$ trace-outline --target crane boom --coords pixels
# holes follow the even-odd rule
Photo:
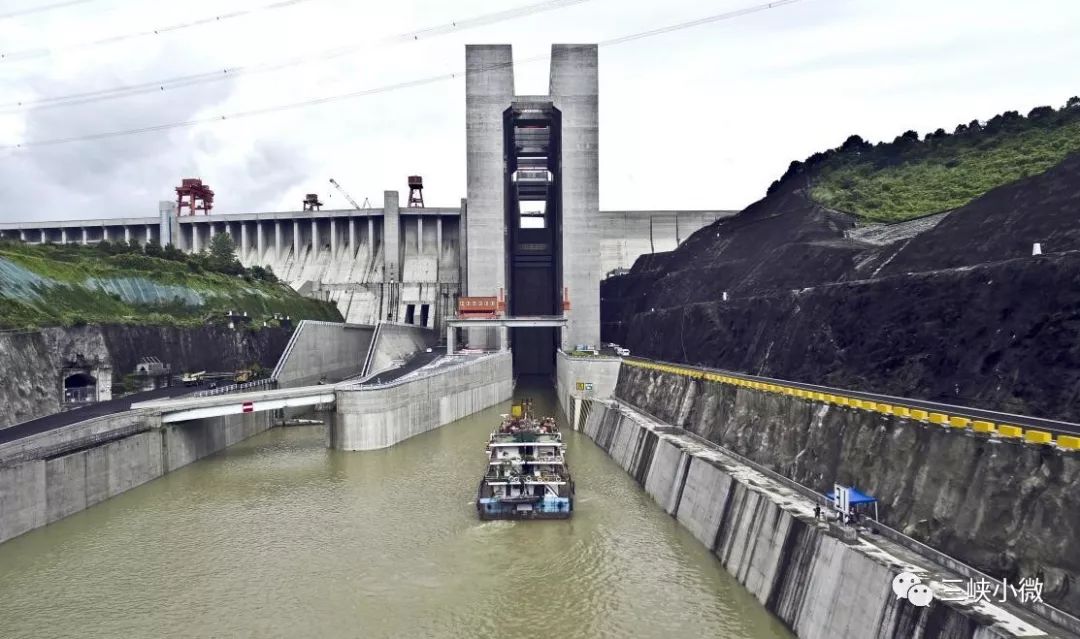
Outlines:
[[[345,191],[335,179],[331,178],[329,180],[330,184],[334,186],[347,200],[352,206],[358,210],[363,210],[361,206]]]

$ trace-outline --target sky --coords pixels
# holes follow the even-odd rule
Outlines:
[[[346,0],[191,0],[163,4],[125,0],[0,0],[0,222],[153,215],[183,177],[200,177],[215,190],[215,213],[297,210],[306,192],[318,192],[329,209],[349,206],[327,183],[332,176],[357,200],[380,206],[384,189],[407,193],[406,176],[422,174],[428,206],[456,206],[465,194],[464,44],[505,42],[514,46],[516,93],[547,94],[547,60],[551,43],[600,42],[762,4],[762,0],[550,0],[350,2]],[[890,140],[910,128],[922,133],[1010,110],[1025,112],[1038,105],[1060,106],[1080,89],[1074,67],[1080,56],[1080,3],[1073,0],[799,0],[783,6],[600,48],[600,205],[602,209],[740,209],[760,198],[791,161],[837,145],[854,132],[871,141]],[[118,98],[56,104],[42,100],[141,84],[150,89]],[[39,142],[193,121],[196,125],[43,146]],[[229,115],[345,94],[356,97],[247,117]],[[183,86],[162,81],[202,74],[215,79]],[[456,76],[363,94],[372,89],[452,74]],[[162,28],[216,16],[203,25],[167,30]]]

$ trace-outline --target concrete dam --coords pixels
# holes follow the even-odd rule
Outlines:
[[[136,397],[116,412],[49,425],[24,422],[0,430],[0,623],[22,636],[53,626],[59,636],[94,629],[108,635],[534,636],[601,637],[720,636],[787,639],[1078,637],[1075,485],[1080,437],[1030,420],[1013,422],[966,409],[632,357],[600,342],[600,281],[646,255],[668,251],[730,211],[600,211],[599,206],[599,63],[596,45],[553,45],[547,95],[517,95],[509,45],[471,45],[466,48],[467,197],[454,207],[402,206],[398,192],[386,190],[381,208],[226,214],[162,201],[157,217],[0,224],[0,237],[35,243],[158,242],[198,253],[219,233],[231,235],[241,264],[266,266],[304,295],[337,303],[345,322],[304,320],[295,328],[268,378],[163,397]],[[476,521],[476,479],[486,475],[485,440],[516,400],[527,398],[560,421],[580,493],[569,522]],[[964,584],[1039,578],[1047,599],[990,601],[966,596]],[[491,314],[470,314],[461,297],[491,301]],[[851,493],[883,511],[853,516]],[[1022,468],[1037,481],[1014,481],[1009,468]],[[914,580],[900,597],[897,579]]]
[[[335,302],[347,322],[369,324],[388,320],[441,329],[444,317],[453,313],[466,271],[461,230],[467,225],[467,199],[455,207],[401,207],[398,191],[386,191],[381,208],[178,216],[175,201],[160,202],[158,217],[40,222],[0,222],[0,239],[16,239],[30,243],[70,243],[93,244],[102,240],[170,243],[190,253],[205,249],[215,233],[227,233],[233,238],[239,259],[246,266],[267,266],[302,294]],[[640,210],[600,212],[596,227],[603,232],[592,250],[598,252],[603,274],[630,268],[640,255],[671,250],[700,228],[736,212],[729,210]],[[475,294],[496,294],[485,290]]]

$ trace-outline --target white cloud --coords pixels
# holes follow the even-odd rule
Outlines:
[[[871,139],[889,139],[909,128],[926,131],[1013,109],[1060,103],[1079,91],[1063,68],[1080,57],[1080,42],[1071,36],[1080,17],[1080,6],[1068,0],[995,0],[875,2],[864,0],[805,0],[797,4],[601,50],[601,207],[606,208],[739,208],[758,198],[790,161],[837,144],[853,132]],[[367,49],[332,60],[130,98],[0,115],[0,145],[188,120],[376,87],[462,69],[466,42],[513,43],[517,59],[548,53],[551,42],[593,42],[755,4],[756,0],[674,0],[666,3],[599,0],[438,37],[390,46],[384,40],[396,34],[506,9],[504,1],[360,3],[318,0],[220,23],[107,46],[63,50],[65,45],[264,4],[258,0],[148,3],[102,0],[0,22],[0,53],[45,46],[57,48],[56,56],[0,62],[0,102],[26,100],[244,65],[270,63],[341,46],[364,45]],[[186,128],[0,154],[0,221],[153,214],[181,177],[200,176],[215,189],[220,212],[296,209],[305,192],[318,191],[335,207],[345,204],[326,184],[332,175],[356,198],[380,202],[383,189],[405,190],[405,176],[422,173],[430,205],[455,205],[465,193],[464,83],[460,78],[300,110]],[[518,93],[546,93],[547,63],[533,63],[515,69]]]

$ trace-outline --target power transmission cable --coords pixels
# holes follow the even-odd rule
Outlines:
[[[455,21],[414,31],[386,37],[375,42],[331,48],[320,52],[273,63],[228,67],[223,69],[92,91],[16,102],[0,103],[0,113],[12,113],[25,110],[67,106],[150,93],[159,93],[167,90],[212,82],[219,82],[239,77],[282,70],[287,68],[341,57],[378,46],[418,41],[421,37],[425,38],[434,37],[585,3],[593,0],[544,0],[532,4]]]
[[[226,121],[309,107],[334,102],[390,92],[454,79],[467,75],[467,72],[452,72],[337,95],[201,118],[180,122],[169,123],[138,128],[27,142],[0,146],[0,150],[12,150],[56,145],[74,142],[89,141],[188,127],[203,124]],[[597,47],[608,47],[743,16],[803,1],[799,0],[776,0],[776,1],[727,12],[710,15],[702,18],[626,35],[598,42]],[[541,55],[510,62],[491,65],[472,73],[485,73],[497,69],[551,59],[548,55]]]
[[[17,51],[0,52],[0,61],[22,60],[50,56],[61,51],[77,50],[163,34],[237,18],[288,7],[313,1],[315,0],[278,0],[278,1],[249,9],[242,9],[189,21],[165,26],[154,29],[112,36],[96,40],[78,43]]]
[[[97,0],[69,0],[61,2],[57,2],[45,5],[41,5],[24,9],[11,11],[4,13],[0,13],[0,20],[25,16],[71,6],[85,4],[96,1]]]

